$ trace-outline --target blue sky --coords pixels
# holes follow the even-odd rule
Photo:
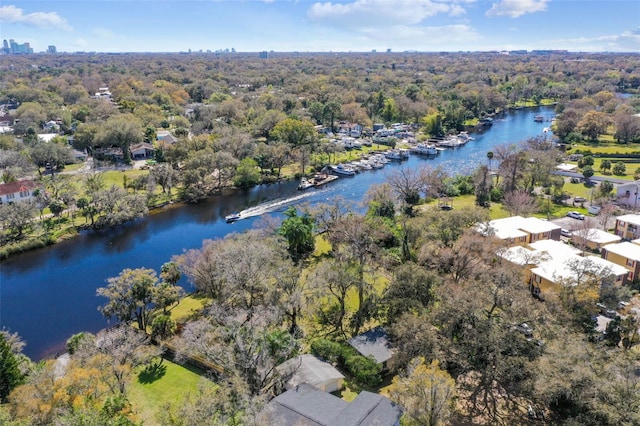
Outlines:
[[[374,50],[459,51],[532,49],[566,49],[572,51],[607,51],[640,52],[640,0],[336,0],[326,1],[304,0],[69,0],[1,0],[0,5],[0,39],[14,39],[19,43],[29,42],[36,52],[46,50],[48,45],[56,45],[58,51],[139,52],[168,52],[228,49],[234,48],[238,51],[369,51]]]

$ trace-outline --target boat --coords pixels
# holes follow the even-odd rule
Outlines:
[[[314,176],[313,181],[313,186],[315,187],[319,187],[324,185],[337,179],[338,179],[338,176],[323,173],[319,173]]]
[[[411,152],[416,154],[423,155],[436,155],[440,152],[436,149],[436,146],[434,145],[423,143],[419,143],[409,149]]]
[[[229,215],[225,216],[225,219],[227,223],[232,223],[237,221],[241,219],[242,217],[240,213],[236,212]]]
[[[541,115],[537,115],[534,117],[534,121],[537,122],[543,122],[545,121],[545,117]]]
[[[407,149],[394,149],[387,151],[383,154],[387,159],[392,160],[401,161],[407,159],[409,156],[409,150]]]
[[[458,138],[466,143],[467,142],[476,140],[467,133],[469,132],[463,131],[458,134]]]
[[[330,170],[334,173],[341,176],[353,176],[357,173],[353,169],[347,166],[341,165],[343,164],[337,164],[339,165],[334,165],[330,166]]]
[[[314,186],[313,180],[310,180],[304,177],[302,177],[297,189],[300,190],[305,190],[310,188]]]

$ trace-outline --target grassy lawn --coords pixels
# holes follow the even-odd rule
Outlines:
[[[185,322],[202,311],[203,307],[207,305],[211,302],[211,299],[198,295],[189,295],[181,299],[179,304],[170,310],[170,317],[177,323]]]
[[[199,384],[215,387],[214,383],[200,376],[201,371],[193,368],[181,366],[165,359],[158,375],[151,375],[142,371],[135,376],[129,387],[128,396],[134,410],[145,425],[156,425],[160,424],[157,418],[158,414],[170,403],[174,405],[179,404],[184,396],[197,390]]]

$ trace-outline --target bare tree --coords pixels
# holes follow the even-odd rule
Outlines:
[[[518,215],[527,216],[534,212],[538,209],[538,200],[527,192],[523,190],[515,190],[505,194],[504,199],[504,206],[510,214],[518,216]]]

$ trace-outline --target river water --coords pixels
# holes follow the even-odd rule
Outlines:
[[[81,331],[95,332],[110,324],[97,309],[106,300],[96,296],[96,289],[106,285],[106,278],[117,276],[124,268],[152,268],[157,270],[174,255],[189,249],[201,247],[203,240],[223,237],[231,232],[239,232],[251,228],[264,214],[279,217],[288,206],[303,202],[314,203],[325,202],[340,197],[348,201],[359,202],[371,185],[383,183],[389,171],[396,167],[441,166],[451,174],[472,172],[479,164],[487,164],[486,153],[499,145],[519,142],[535,136],[544,136],[543,129],[550,124],[534,122],[534,115],[554,116],[551,108],[519,109],[495,120],[493,126],[481,133],[471,134],[475,139],[462,147],[441,152],[436,158],[413,157],[402,163],[390,163],[383,169],[366,171],[352,178],[341,178],[319,190],[296,191],[297,182],[261,186],[214,197],[199,204],[168,208],[120,228],[103,232],[87,232],[72,240],[17,256],[0,263],[0,327],[18,333],[27,343],[24,353],[34,360],[40,360],[64,351],[66,338]],[[244,219],[228,225],[223,216],[236,211],[242,211]]]

